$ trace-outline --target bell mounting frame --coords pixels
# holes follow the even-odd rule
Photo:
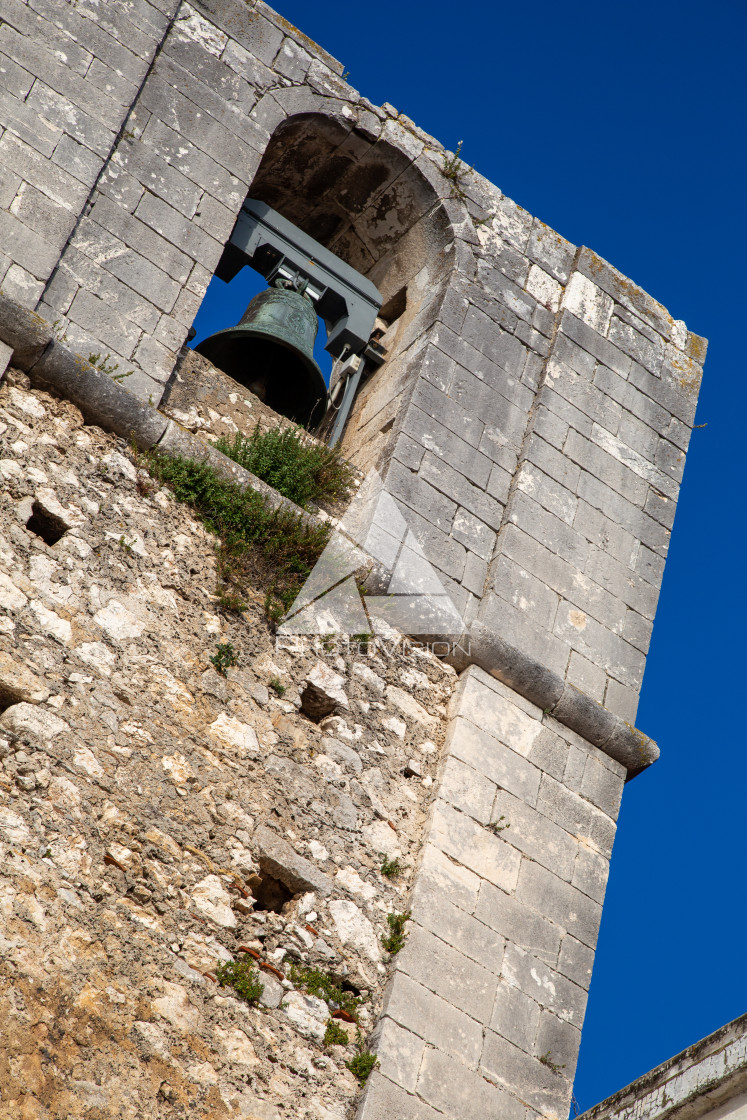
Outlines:
[[[278,279],[293,282],[306,281],[305,294],[310,298],[318,315],[324,320],[327,331],[326,350],[337,359],[363,353],[367,347],[384,298],[373,283],[265,203],[248,198],[244,203],[216,271],[218,277],[228,283],[246,264],[256,270],[271,283]]]

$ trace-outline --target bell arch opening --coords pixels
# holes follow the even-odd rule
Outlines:
[[[368,372],[361,384],[342,441],[342,450],[364,470],[380,462],[396,432],[396,415],[408,395],[406,352],[420,336],[417,326],[428,306],[437,301],[454,267],[451,260],[454,233],[437,193],[411,156],[392,143],[364,133],[344,117],[308,111],[287,117],[273,132],[247,195],[268,205],[373,282],[384,297],[377,327],[388,357],[379,368]],[[257,292],[265,286],[263,278],[244,268],[229,286],[241,279],[246,289],[248,273]],[[327,340],[321,323],[315,356]],[[221,281],[214,280],[212,286],[227,291]],[[225,321],[213,330],[234,325]]]

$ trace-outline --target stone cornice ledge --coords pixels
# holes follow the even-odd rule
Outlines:
[[[13,349],[12,364],[26,373],[35,387],[52,390],[79,407],[87,423],[95,424],[135,443],[142,450],[156,449],[162,454],[208,461],[220,476],[261,493],[273,508],[285,508],[310,526],[321,524],[321,519],[300,509],[267,484],[151,406],[137,399],[126,388],[54,338],[49,322],[21,305],[0,290],[0,339]],[[503,640],[493,629],[476,620],[446,660],[459,672],[474,664],[510,687],[624,766],[630,779],[657,759],[660,753],[655,742],[535,660]]]
[[[454,652],[445,658],[459,673],[471,665],[476,665],[565,725],[625,767],[628,773],[628,780],[657,760],[660,751],[656,743],[640,731],[595,701],[533,658],[503,640],[495,630],[479,621],[474,621],[455,647]]]

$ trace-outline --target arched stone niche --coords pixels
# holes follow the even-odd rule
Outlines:
[[[456,239],[447,201],[440,196],[439,172],[431,160],[422,156],[422,144],[398,126],[389,136],[357,123],[357,114],[346,111],[296,111],[285,117],[274,128],[248,193],[268,204],[373,281],[383,295],[382,316],[387,328],[382,341],[388,352],[386,363],[364,381],[344,435],[343,451],[363,469],[384,468],[397,431],[397,417],[403,415],[416,376],[409,376],[408,356],[438,316],[438,309],[457,266]]]

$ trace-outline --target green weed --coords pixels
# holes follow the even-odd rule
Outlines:
[[[246,958],[225,962],[216,969],[216,975],[220,986],[231,986],[240,998],[250,1004],[258,1003],[264,988],[257,971]]]
[[[359,1081],[361,1085],[365,1084],[370,1074],[379,1064],[378,1060],[375,1055],[365,1048],[362,1035],[358,1031],[357,1042],[357,1054],[345,1063],[347,1067]]]
[[[363,1000],[352,993],[341,988],[330,975],[319,969],[306,967],[292,962],[290,969],[289,977],[295,986],[301,988],[309,994],[333,1003],[357,1020],[357,1010]]]
[[[380,871],[383,876],[392,879],[396,878],[402,873],[403,868],[398,858],[391,860],[384,856],[381,864]]]
[[[247,588],[262,587],[266,592],[265,606],[271,621],[279,621],[288,610],[321,554],[329,536],[329,530],[323,526],[309,528],[297,517],[283,510],[272,510],[261,495],[220,478],[209,464],[181,458],[168,458],[151,452],[146,459],[152,475],[169,487],[176,499],[189,505],[208,529],[219,537],[216,553],[218,564],[218,593],[221,604],[234,609],[242,609]]]
[[[227,669],[234,666],[239,662],[232,643],[218,643],[216,646],[216,654],[212,655],[209,659],[218,673],[225,677]]]
[[[387,921],[390,931],[381,938],[382,944],[387,952],[391,955],[398,953],[404,946],[406,938],[404,927],[410,916],[409,912],[399,914],[393,913],[387,914]]]
[[[340,1045],[347,1046],[349,1041],[347,1033],[337,1020],[331,1018],[327,1024],[323,1041],[325,1046]]]
[[[224,436],[215,443],[216,448],[237,463],[266,482],[303,509],[311,503],[334,502],[347,498],[352,490],[353,472],[337,449],[311,443],[306,440],[302,429],[292,426],[262,432],[257,424],[249,437],[239,432],[231,440]]]

